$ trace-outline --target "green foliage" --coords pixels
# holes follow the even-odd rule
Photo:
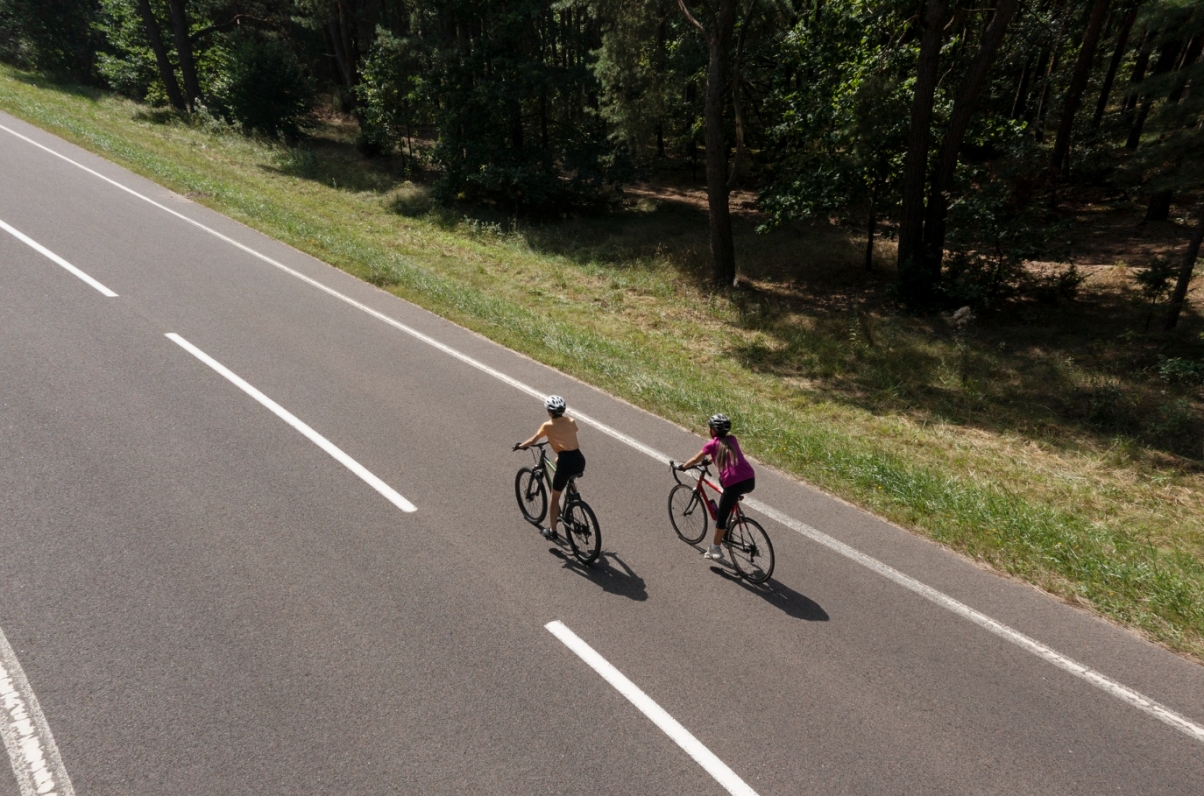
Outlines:
[[[1025,298],[1051,303],[1073,299],[1085,277],[1073,266],[1053,273],[1037,275],[1025,266],[1032,261],[1066,262],[1069,252],[1058,244],[1065,224],[1045,210],[1037,197],[1041,184],[1038,180],[1039,168],[1034,161],[1041,156],[1022,145],[1014,149],[1006,167],[991,168],[981,167],[964,169],[963,178],[973,183],[973,188],[964,188],[949,210],[948,256],[943,280],[936,290],[953,306],[969,305],[986,309],[995,308],[1010,300]]]
[[[602,90],[600,114],[610,126],[612,137],[625,145],[638,160],[646,160],[649,154],[659,156],[684,149],[698,140],[707,61],[705,45],[695,29],[686,21],[673,0],[605,0],[596,4],[608,21],[592,68]]]
[[[1168,383],[1175,384],[1197,385],[1204,383],[1204,362],[1177,357],[1162,357],[1156,369],[1160,378]]]
[[[1150,191],[1194,191],[1204,187],[1204,92],[1198,89],[1204,79],[1204,62],[1197,61],[1176,70],[1148,77],[1137,86],[1143,95],[1160,101],[1145,126],[1145,135],[1133,158],[1125,164],[1123,178]],[[1145,7],[1140,24],[1152,33],[1160,45],[1178,48],[1179,43],[1204,34],[1204,5],[1187,0],[1158,0]]]
[[[100,43],[92,26],[97,12],[96,0],[0,0],[0,60],[88,84],[96,83],[96,52]]]
[[[411,137],[414,126],[429,123],[431,106],[428,102],[429,88],[423,74],[428,55],[420,41],[410,37],[398,37],[386,29],[380,29],[369,55],[362,67],[360,84],[356,88],[361,131],[356,145],[367,156],[385,154],[396,148],[403,139]]]
[[[96,29],[107,41],[108,46],[98,54],[98,73],[110,87],[123,96],[160,105],[167,100],[143,21],[134,3],[129,0],[100,0],[100,9]],[[163,15],[167,11],[160,9]]]
[[[210,95],[224,114],[244,131],[296,137],[310,114],[314,100],[314,87],[289,45],[279,37],[239,32],[229,38],[225,55],[210,86]]]
[[[429,99],[433,106],[439,136],[432,156],[442,170],[437,192],[442,201],[489,201],[514,212],[559,213],[574,207],[603,203],[609,198],[606,187],[623,164],[608,142],[606,127],[595,106],[599,88],[591,69],[592,53],[599,44],[598,22],[587,2],[558,3],[550,14],[541,0],[511,0],[480,5],[466,3],[429,12],[454,31],[457,24],[484,31],[469,43],[456,39],[436,40],[430,60]]]
[[[775,123],[768,132],[773,155],[771,177],[760,198],[772,225],[799,218],[822,217],[866,204],[872,197],[879,206],[892,206],[897,200],[908,127],[910,86],[906,80],[915,57],[910,47],[899,45],[897,35],[907,21],[892,4],[851,1],[827,4],[822,15],[800,21],[787,36],[782,48],[777,87],[770,99]]]

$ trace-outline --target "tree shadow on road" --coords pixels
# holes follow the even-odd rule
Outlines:
[[[735,583],[746,590],[760,597],[770,604],[792,617],[808,621],[829,621],[830,617],[820,605],[809,598],[772,578],[763,584],[752,584],[726,568],[717,566],[710,566],[711,571]]]
[[[648,596],[644,579],[638,576],[623,560],[613,553],[603,552],[592,565],[583,565],[569,553],[557,548],[550,548],[549,552],[561,559],[564,564],[564,568],[598,585],[604,592],[623,596],[636,601],[646,601]]]

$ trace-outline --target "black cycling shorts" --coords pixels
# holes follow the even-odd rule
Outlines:
[[[563,491],[570,478],[582,475],[585,467],[585,458],[578,449],[570,451],[563,451],[558,454],[556,462],[556,469],[553,479],[553,490],[557,492]]]
[[[754,490],[755,486],[755,478],[748,479],[725,487],[720,497],[717,509],[717,528],[726,529],[727,521],[732,510],[736,505],[740,497]]]

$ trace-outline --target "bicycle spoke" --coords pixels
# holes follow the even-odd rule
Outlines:
[[[742,576],[754,583],[762,583],[769,579],[774,569],[775,559],[772,544],[764,529],[755,521],[741,515],[733,522],[727,538],[728,547],[734,564]]]
[[[515,484],[515,491],[520,510],[529,523],[539,524],[546,515],[548,504],[547,492],[543,480],[543,473],[528,467],[520,468],[516,475]]]
[[[564,529],[574,553],[578,560],[586,564],[592,563],[600,554],[600,530],[596,517],[588,504],[578,498],[571,501],[566,507],[564,514]]]
[[[670,493],[668,504],[670,518],[675,531],[680,538],[691,544],[696,544],[703,539],[706,534],[708,523],[708,514],[700,496],[692,487],[685,485],[676,485]]]

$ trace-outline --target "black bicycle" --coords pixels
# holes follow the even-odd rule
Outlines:
[[[701,463],[684,471],[698,471],[696,484],[682,483],[676,463],[670,462],[674,479],[678,484],[670,491],[668,505],[671,522],[678,536],[687,543],[696,544],[705,538],[708,527],[708,516],[717,521],[717,507],[714,500],[707,498],[704,486],[720,493],[722,488],[708,480],[710,460],[704,459]],[[769,579],[774,569],[775,559],[772,544],[763,527],[743,513],[738,500],[728,519],[728,526],[723,541],[740,576],[753,583],[762,583]]]
[[[566,535],[575,557],[583,564],[589,564],[596,560],[600,553],[601,537],[598,521],[592,509],[581,497],[575,483],[578,476],[570,478],[564,491],[564,504],[560,513]],[[548,491],[551,487],[555,464],[546,455],[547,441],[533,444],[534,465],[518,469],[515,480],[515,492],[520,511],[528,522],[538,525],[544,520],[548,510]],[[516,444],[512,450],[519,450],[520,446]]]

